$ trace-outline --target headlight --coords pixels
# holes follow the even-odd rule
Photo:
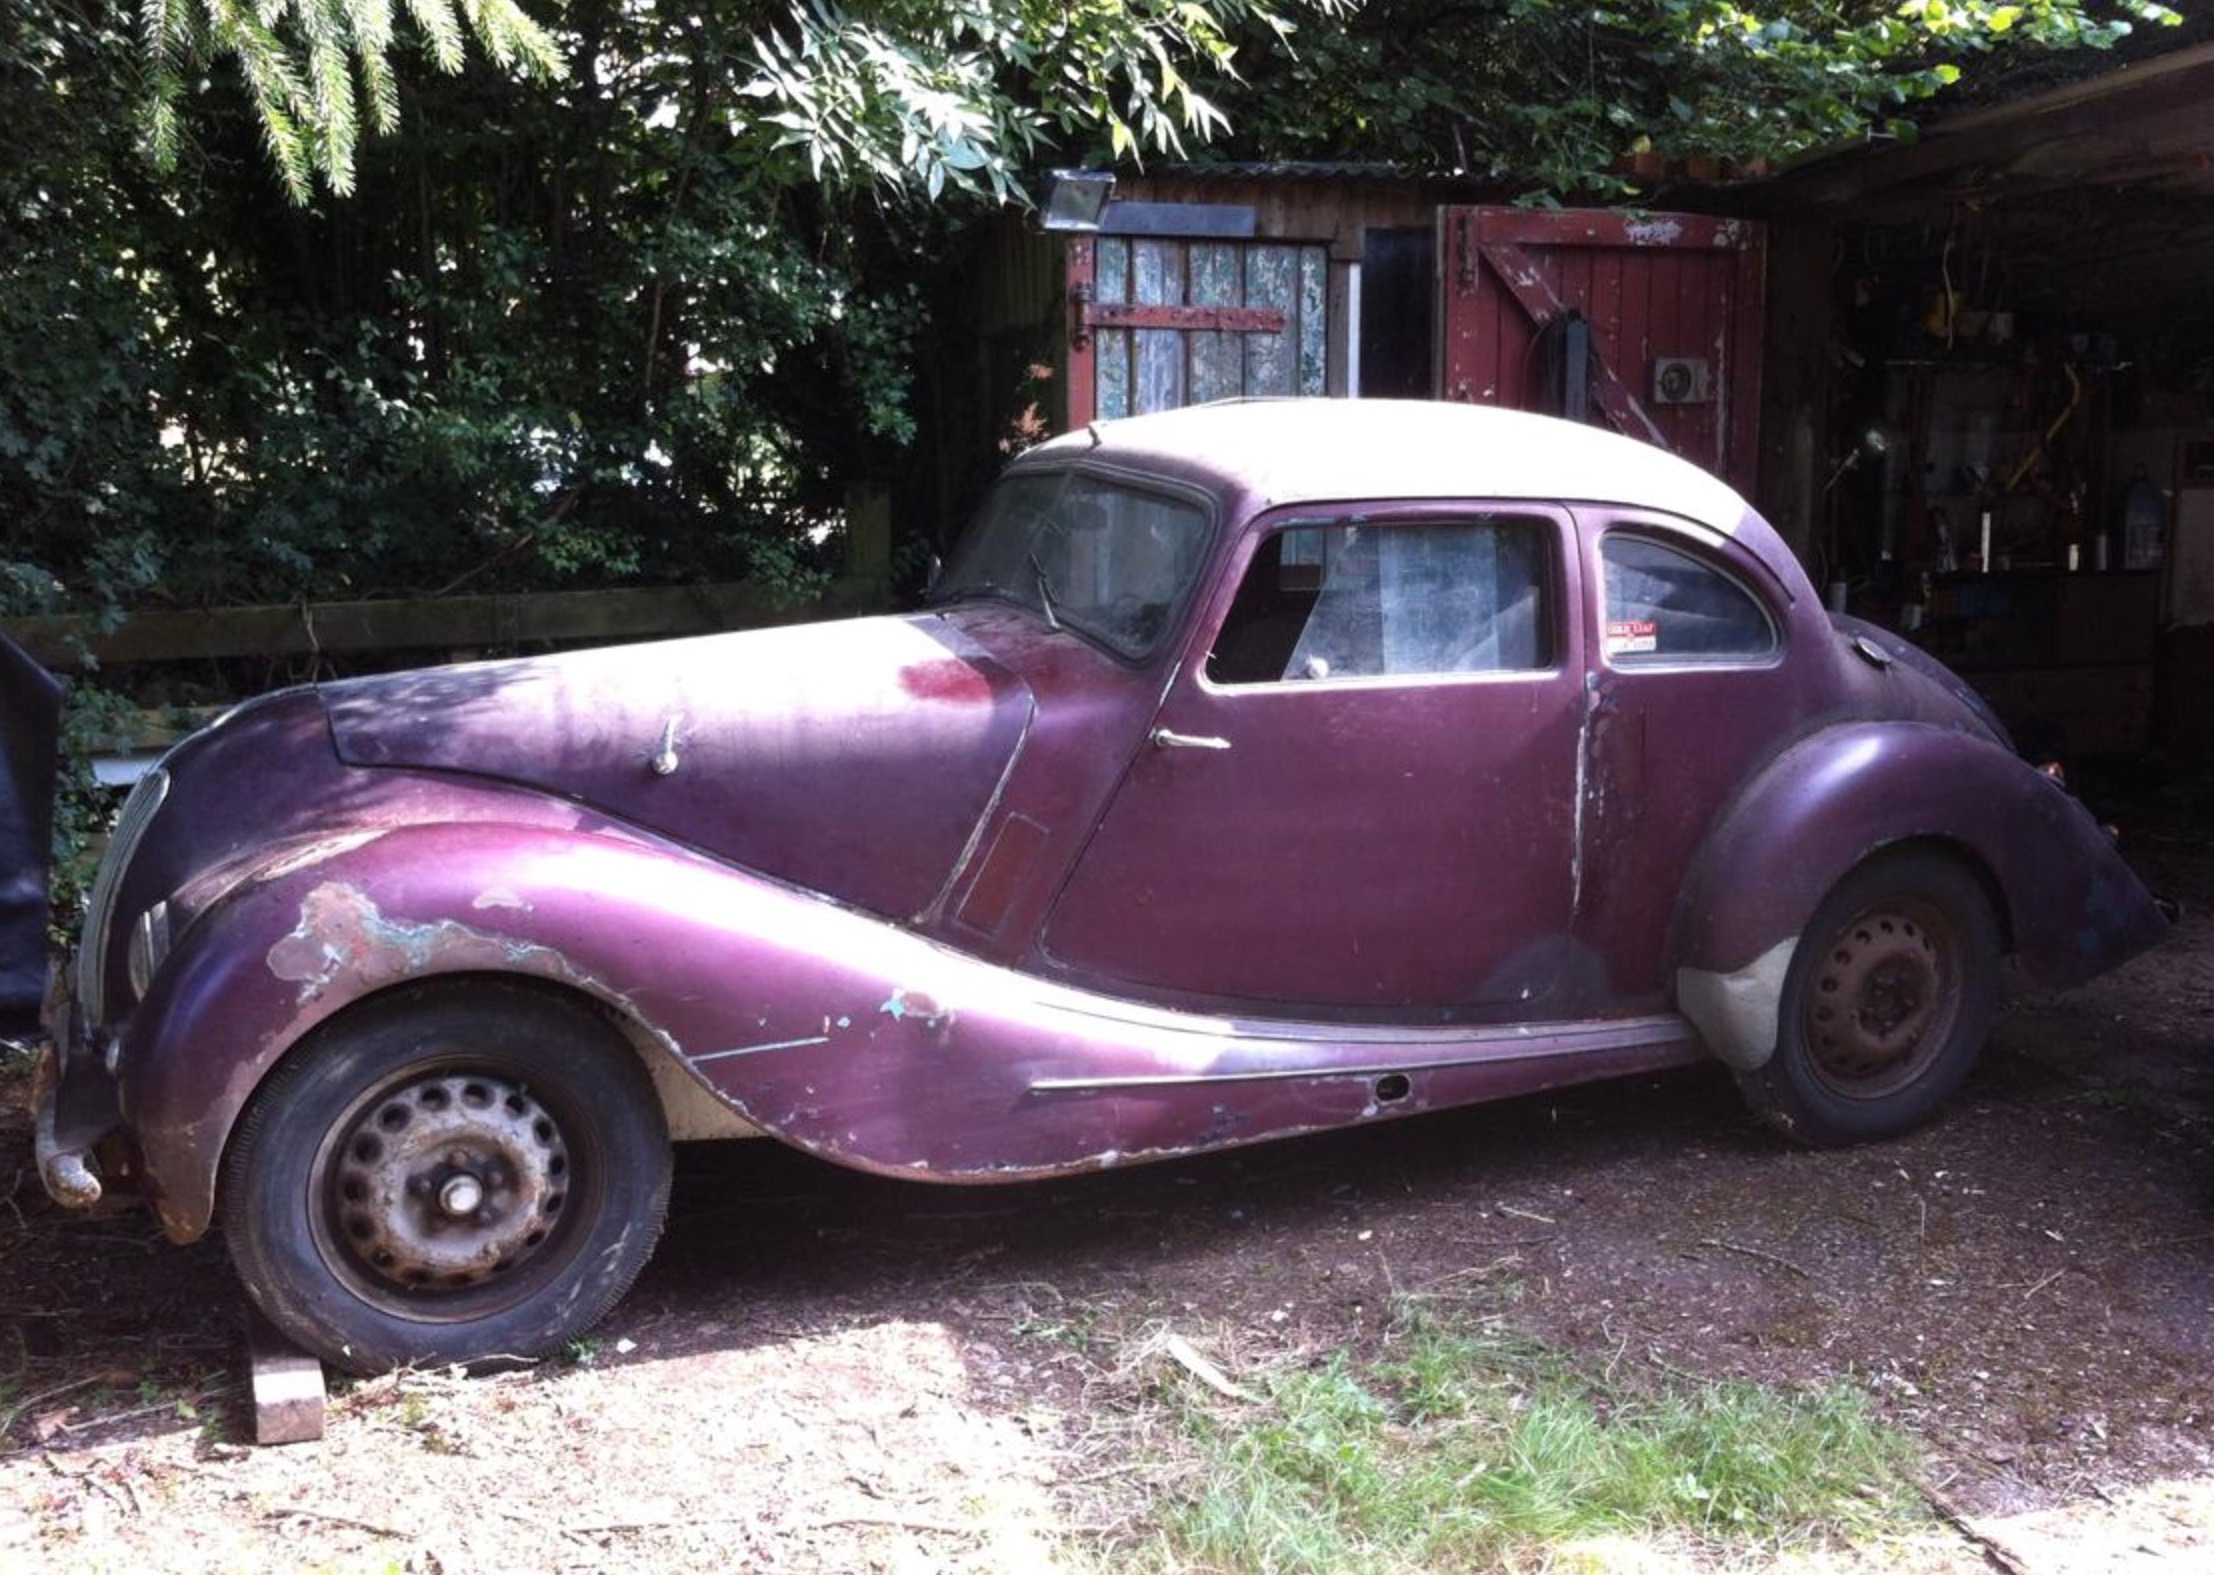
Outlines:
[[[127,954],[128,977],[134,997],[142,1000],[169,952],[171,940],[168,903],[159,900],[142,914],[133,928]]]

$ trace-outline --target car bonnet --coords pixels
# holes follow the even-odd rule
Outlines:
[[[938,617],[860,619],[465,666],[331,684],[321,690],[339,755],[350,765],[468,773],[555,794],[731,861],[889,917],[910,917],[926,907],[952,872],[1028,728],[1032,706],[1027,686],[958,629]]]

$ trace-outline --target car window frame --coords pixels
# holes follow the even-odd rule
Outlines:
[[[922,604],[925,611],[942,612],[978,602],[1011,608],[1037,621],[1049,631],[1070,634],[1119,665],[1137,672],[1155,668],[1169,654],[1183,649],[1195,609],[1208,602],[1210,577],[1220,553],[1225,510],[1221,496],[1203,485],[1148,469],[1081,456],[1069,461],[1011,465],[993,478],[993,486],[1018,479],[1049,477],[1064,485],[1078,475],[1103,479],[1136,491],[1196,507],[1202,515],[1201,535],[1191,575],[1155,639],[1137,654],[1128,653],[1076,622],[1062,617],[1048,618],[1040,604],[1007,593],[1007,587],[995,587],[999,594],[944,595],[934,588]],[[981,498],[963,528],[964,535],[984,506]],[[961,550],[961,538],[956,539],[953,550]]]
[[[1776,579],[1773,571],[1727,533],[1676,517],[1637,512],[1609,511],[1579,517],[1587,532],[1585,612],[1593,668],[1626,677],[1652,674],[1762,671],[1782,666],[1789,657],[1792,619],[1761,586]],[[1772,643],[1759,655],[1720,654],[1680,655],[1674,659],[1619,661],[1606,649],[1608,570],[1605,545],[1618,536],[1652,543],[1713,572],[1748,598],[1769,626]]]
[[[1305,692],[1333,694],[1376,689],[1395,690],[1549,683],[1581,664],[1583,636],[1575,611],[1581,594],[1578,534],[1572,509],[1554,500],[1476,497],[1467,499],[1361,500],[1332,504],[1306,503],[1259,513],[1240,528],[1221,577],[1196,619],[1182,668],[1185,676],[1208,696],[1232,700],[1242,696]],[[1256,558],[1269,538],[1297,528],[1332,528],[1353,525],[1386,527],[1468,524],[1499,517],[1525,520],[1542,528],[1548,576],[1547,632],[1551,649],[1547,663],[1536,667],[1413,674],[1369,674],[1224,683],[1207,673],[1217,641]]]

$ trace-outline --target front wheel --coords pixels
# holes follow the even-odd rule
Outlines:
[[[251,1102],[224,1163],[220,1206],[229,1249],[246,1288],[273,1323],[306,1349],[349,1371],[541,1354],[585,1332],[624,1294],[652,1251],[666,1206],[671,1162],[666,1126],[651,1081],[632,1048],[587,1010],[524,989],[487,985],[459,993],[405,996],[337,1021],[278,1065]]]
[[[1767,1063],[1738,1079],[1752,1105],[1771,1125],[1805,1142],[1828,1145],[1890,1138],[1926,1121],[1963,1081],[1981,1048],[1997,1008],[1998,922],[1979,881],[1957,861],[1925,849],[1880,856],[1849,874],[1826,898],[1803,934],[1781,993],[1776,1050]]]

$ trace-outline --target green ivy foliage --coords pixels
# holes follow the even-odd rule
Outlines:
[[[767,169],[761,139],[730,124],[731,84],[757,69],[751,30],[715,37],[639,6],[577,4],[555,74],[518,80],[489,60],[399,85],[405,119],[362,145],[359,190],[294,204],[245,76],[217,68],[189,94],[194,133],[166,176],[145,158],[141,44],[121,20],[92,9],[49,9],[0,45],[0,108],[22,132],[0,173],[0,613],[209,604],[734,576],[771,561],[790,579],[837,511],[843,478],[872,473],[915,432],[908,397],[924,255],[906,254],[865,190],[842,197]]]
[[[726,0],[681,8],[628,0],[152,0],[137,12],[97,0],[37,0],[0,37],[0,278],[0,612],[491,590],[772,572],[804,582],[848,481],[908,475],[920,416],[914,381],[972,221],[1011,201],[1040,163],[1191,155],[1206,146],[1272,157],[1381,158],[1492,177],[1537,197],[1621,195],[1615,161],[1642,147],[1746,157],[1785,152],[1884,123],[1982,51],[2098,44],[2169,13],[2147,0],[1939,0],[1755,10],[1717,0],[1622,0],[1592,9],[1535,0]]]
[[[1650,152],[1668,159],[1775,160],[1876,135],[1913,136],[1912,110],[1975,70],[2057,51],[2109,48],[2137,27],[2175,26],[2180,14],[2155,0],[1863,0],[1842,5],[1813,0],[1748,5],[1729,0],[1616,0],[1597,6],[1568,6],[1553,0],[1366,0],[1337,27],[1302,31],[1291,50],[1251,54],[1256,66],[1217,96],[1234,132],[1219,148],[1234,157],[1386,159],[1424,170],[1459,171],[1538,201],[1632,199],[1639,189],[1623,168],[1626,156]]]

